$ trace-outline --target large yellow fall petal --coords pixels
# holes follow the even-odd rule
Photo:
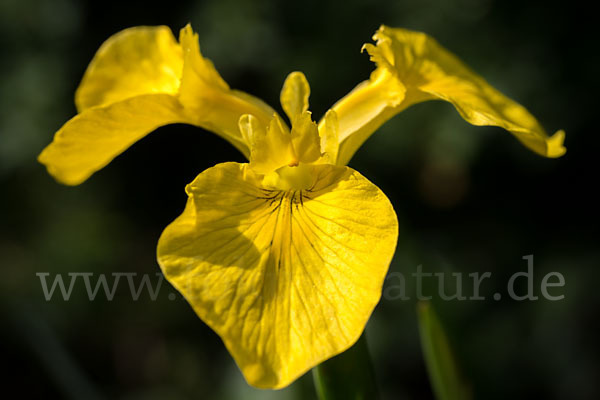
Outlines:
[[[548,157],[559,157],[567,151],[563,148],[564,131],[558,131],[550,138],[536,119],[523,107],[507,97],[491,86],[481,77],[472,71],[455,56],[425,34],[406,30],[382,26],[374,36],[377,45],[366,44],[365,48],[378,67],[370,81],[365,82],[335,105],[333,109],[337,112],[340,122],[340,156],[338,162],[342,164],[347,163],[358,148],[381,124],[410,105],[428,100],[439,99],[452,103],[464,119],[474,125],[499,126],[511,132],[526,146],[538,154]],[[375,90],[385,96],[389,94],[387,87],[400,83],[405,87],[406,91],[397,97],[398,103],[386,105],[382,102],[366,103],[364,107],[370,108],[379,118],[357,118],[354,105],[364,98],[371,99],[377,97],[369,92]],[[380,90],[376,89],[378,80],[383,80]]]
[[[202,320],[218,333],[250,384],[262,388],[282,388],[317,364],[345,350],[359,338],[372,311],[380,297],[382,284],[396,245],[397,220],[390,202],[378,188],[351,168],[328,165],[314,165],[314,184],[309,190],[287,192],[268,190],[261,187],[261,176],[254,173],[246,164],[224,163],[204,171],[186,189],[189,197],[184,213],[165,229],[158,243],[158,261],[166,277],[185,297]]]

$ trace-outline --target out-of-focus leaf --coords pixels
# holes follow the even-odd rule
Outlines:
[[[343,353],[313,368],[313,377],[316,390],[319,400],[375,400],[379,399],[379,395],[364,333],[354,345]]]
[[[433,391],[437,400],[472,400],[472,394],[469,386],[466,385],[451,348],[448,339],[438,318],[429,302],[420,302],[417,307],[420,335],[422,348],[428,372]]]

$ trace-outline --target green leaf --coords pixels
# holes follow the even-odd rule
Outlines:
[[[466,385],[458,366],[447,337],[441,324],[430,303],[428,302],[420,302],[417,306],[420,336],[422,348],[428,372],[433,391],[437,400],[468,400],[472,398],[470,387]]]
[[[379,395],[364,332],[357,342],[349,349],[343,353],[313,368],[313,377],[315,386],[319,400],[375,400],[379,399]]]

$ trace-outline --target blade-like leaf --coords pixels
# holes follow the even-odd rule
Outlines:
[[[343,353],[313,368],[313,377],[316,390],[319,400],[375,400],[379,399],[379,395],[364,333],[357,342],[349,349]]]
[[[470,400],[472,397],[470,389],[465,383],[449,343],[448,339],[438,318],[429,302],[422,302],[418,304],[417,309],[421,342],[423,352],[430,380],[435,396],[437,400]]]

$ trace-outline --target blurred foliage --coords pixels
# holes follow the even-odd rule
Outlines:
[[[424,301],[417,303],[417,311],[422,350],[430,381],[433,391],[437,400],[472,400],[469,385],[464,379],[450,343],[435,311],[429,302]]]
[[[221,161],[242,161],[242,156],[218,137],[182,124],[162,128],[137,144],[81,186],[72,188],[56,184],[34,159],[61,125],[75,113],[72,94],[98,46],[110,35],[129,26],[167,24],[176,32],[189,21],[199,33],[203,53],[213,60],[231,86],[257,95],[276,107],[282,81],[291,70],[304,70],[312,86],[311,108],[317,117],[370,73],[372,65],[359,50],[381,23],[425,31],[439,40],[502,91],[528,107],[550,132],[563,127],[567,132],[567,156],[557,160],[545,160],[528,151],[501,129],[469,127],[448,104],[428,103],[415,106],[392,120],[367,142],[351,163],[390,196],[400,219],[400,239],[391,271],[410,275],[419,264],[427,272],[493,272],[484,292],[502,291],[510,275],[525,268],[523,255],[534,254],[536,285],[547,271],[559,271],[565,276],[564,301],[519,302],[504,300],[434,302],[477,399],[600,399],[600,377],[597,311],[600,301],[596,284],[600,282],[595,150],[598,146],[594,89],[598,87],[596,29],[590,13],[575,2],[520,2],[493,0],[317,1],[290,2],[227,0],[164,2],[131,1],[3,0],[0,4],[0,245],[0,302],[2,355],[9,374],[3,374],[3,394],[18,393],[20,398],[227,399],[314,399],[310,373],[283,391],[260,391],[248,387],[218,337],[194,315],[189,306],[165,283],[156,302],[143,295],[133,302],[126,285],[119,286],[114,300],[89,301],[82,285],[76,286],[69,302],[56,297],[46,303],[36,273],[92,272],[97,273],[135,272],[153,276],[158,270],[154,247],[163,228],[182,211],[185,201],[184,186],[200,172]],[[373,360],[383,399],[432,399],[419,341],[414,301],[382,299],[367,328]],[[414,287],[407,284],[408,295],[414,298]]]
[[[363,334],[354,345],[347,350],[323,362],[312,369],[313,379],[318,400],[378,400],[380,399],[377,381],[373,371],[373,368],[367,342],[366,335]]]

